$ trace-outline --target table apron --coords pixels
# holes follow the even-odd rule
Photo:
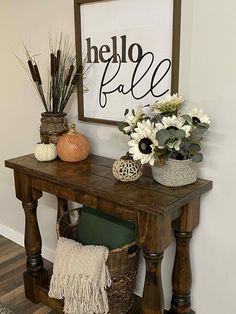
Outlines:
[[[84,205],[93,208],[98,209],[104,212],[125,220],[136,224],[136,210],[121,205],[114,202],[92,194],[88,192],[77,189],[74,189],[70,187],[66,187],[57,183],[46,181],[35,177],[31,177],[32,188],[36,190],[44,191],[62,198],[83,204]]]

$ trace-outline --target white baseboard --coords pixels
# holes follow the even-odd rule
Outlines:
[[[44,246],[42,246],[42,254],[43,258],[44,258],[49,261],[53,263],[55,258],[55,250],[52,249]]]
[[[4,225],[0,224],[0,235],[1,235],[14,242],[18,244],[23,247],[24,247],[24,235],[21,233],[15,230]],[[47,247],[43,246],[42,249],[42,257],[52,262],[54,261],[55,254],[55,250],[51,249]]]
[[[4,225],[0,224],[0,234],[10,240],[20,245],[20,246],[24,246],[24,236],[23,234],[12,229]]]

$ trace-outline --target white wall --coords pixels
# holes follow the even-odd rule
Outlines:
[[[193,285],[192,293],[193,308],[200,314],[210,314],[235,313],[233,302],[236,290],[235,272],[236,256],[236,241],[233,233],[235,224],[234,183],[236,172],[234,133],[236,106],[234,92],[236,84],[236,48],[235,37],[236,21],[235,17],[236,7],[236,0],[183,0],[180,79],[180,92],[191,104],[204,108],[212,118],[210,134],[205,143],[204,161],[201,166],[201,176],[214,181],[214,189],[202,197],[200,226],[196,229],[192,243]],[[0,123],[1,144],[0,155],[1,164],[0,171],[0,233],[7,234],[16,241],[21,242],[24,229],[24,217],[20,202],[15,199],[12,172],[2,166],[5,159],[32,152],[39,137],[39,126],[40,114],[43,110],[41,103],[24,72],[12,52],[23,58],[22,40],[32,52],[41,52],[42,67],[47,65],[48,45],[47,38],[50,31],[54,33],[62,31],[69,34],[74,38],[73,0],[21,0],[0,0],[0,104],[1,108]],[[91,140],[94,153],[115,158],[123,154],[127,149],[127,139],[113,127],[91,124],[79,123],[79,127]],[[56,203],[54,198],[48,195],[40,200],[39,211],[39,219],[44,244],[47,248],[45,256],[50,256],[56,245],[55,230]],[[170,270],[172,265],[173,245],[167,252],[163,265],[163,279],[168,307],[171,293]],[[77,105],[75,97],[71,102],[67,111],[71,121],[77,120]],[[141,294],[143,278],[143,264],[141,264],[141,272],[137,290]]]

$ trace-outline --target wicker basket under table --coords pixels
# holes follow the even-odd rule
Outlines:
[[[139,256],[139,250],[135,242],[133,242],[116,249],[110,250],[108,255],[107,264],[110,274],[112,282],[111,286],[107,290],[108,299],[109,303],[109,314],[126,314],[131,308],[133,306],[134,300],[133,290],[135,286],[136,278]],[[67,232],[66,236],[71,239],[75,239],[75,228],[79,221],[79,217],[75,224],[68,223],[68,214],[73,211],[77,210],[79,214],[79,209],[73,209],[66,212],[61,216],[59,218],[57,222],[57,235],[59,239],[60,233],[60,225],[63,221],[64,227],[66,223],[68,225]]]

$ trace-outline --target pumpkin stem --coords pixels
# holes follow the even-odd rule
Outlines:
[[[68,134],[73,135],[79,134],[78,133],[76,130],[76,125],[74,124],[72,124],[68,132]]]

